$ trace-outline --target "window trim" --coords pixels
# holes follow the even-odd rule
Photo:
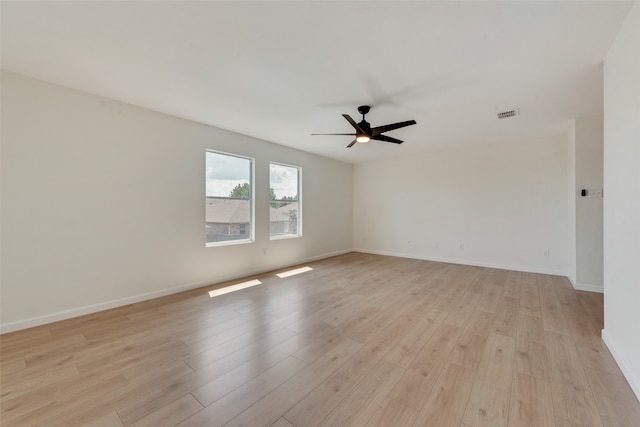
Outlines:
[[[206,232],[205,235],[205,247],[207,248],[251,243],[255,243],[255,162],[255,158],[208,148],[205,151],[205,230],[206,228],[206,202],[207,198],[206,191],[206,153],[211,153],[248,160],[250,162],[249,175],[250,198],[248,199],[250,203],[250,213],[249,234],[247,238],[234,240],[230,240],[215,242],[206,242]],[[219,198],[233,200],[247,200],[245,199],[241,199],[217,196]]]
[[[271,176],[270,178],[271,165],[277,165],[297,169],[298,173],[297,188],[298,215],[298,227],[297,234],[275,235],[276,236],[271,235],[271,221],[270,210],[269,213],[269,240],[279,240],[299,238],[303,236],[302,203],[302,168],[303,167],[274,161],[270,161],[268,170],[269,174],[268,184],[269,182],[269,189],[271,189]],[[269,207],[270,209],[272,200],[271,200],[269,196]]]

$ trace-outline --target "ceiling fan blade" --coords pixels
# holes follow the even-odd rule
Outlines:
[[[411,121],[407,121],[390,124],[377,127],[371,129],[371,132],[372,136],[375,136],[385,132],[412,125],[413,125],[417,124],[415,120],[409,120]]]
[[[356,145],[357,140],[355,138],[347,147],[347,148],[351,148],[355,143]]]
[[[377,136],[372,136],[371,139],[376,140],[399,144],[403,143],[403,141],[398,139],[394,138],[384,135],[375,135]]]
[[[312,136],[323,135],[346,135],[353,136],[357,134],[352,133],[313,133]]]
[[[358,133],[363,134],[367,134],[363,130],[349,115],[345,114],[343,114],[343,117],[355,128]]]

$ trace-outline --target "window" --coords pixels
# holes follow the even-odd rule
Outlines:
[[[214,246],[226,244],[253,242],[253,160],[254,159],[211,151],[206,151],[206,181],[205,210],[206,226],[206,246]]]
[[[298,167],[274,163],[270,163],[270,235],[272,239],[301,236],[301,206],[300,199],[301,187],[301,169]]]

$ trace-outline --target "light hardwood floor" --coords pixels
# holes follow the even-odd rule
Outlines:
[[[314,270],[284,279],[269,273],[255,277],[263,284],[211,299],[207,291],[240,281],[192,291],[1,336],[1,426],[43,425],[148,426],[389,426],[640,426],[640,405],[599,336],[603,325],[603,295],[574,291],[566,278],[553,276],[354,253],[307,264]]]

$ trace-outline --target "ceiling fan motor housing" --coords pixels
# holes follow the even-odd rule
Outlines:
[[[369,123],[363,119],[360,123],[357,123],[367,136],[372,136],[371,133],[371,127]]]

